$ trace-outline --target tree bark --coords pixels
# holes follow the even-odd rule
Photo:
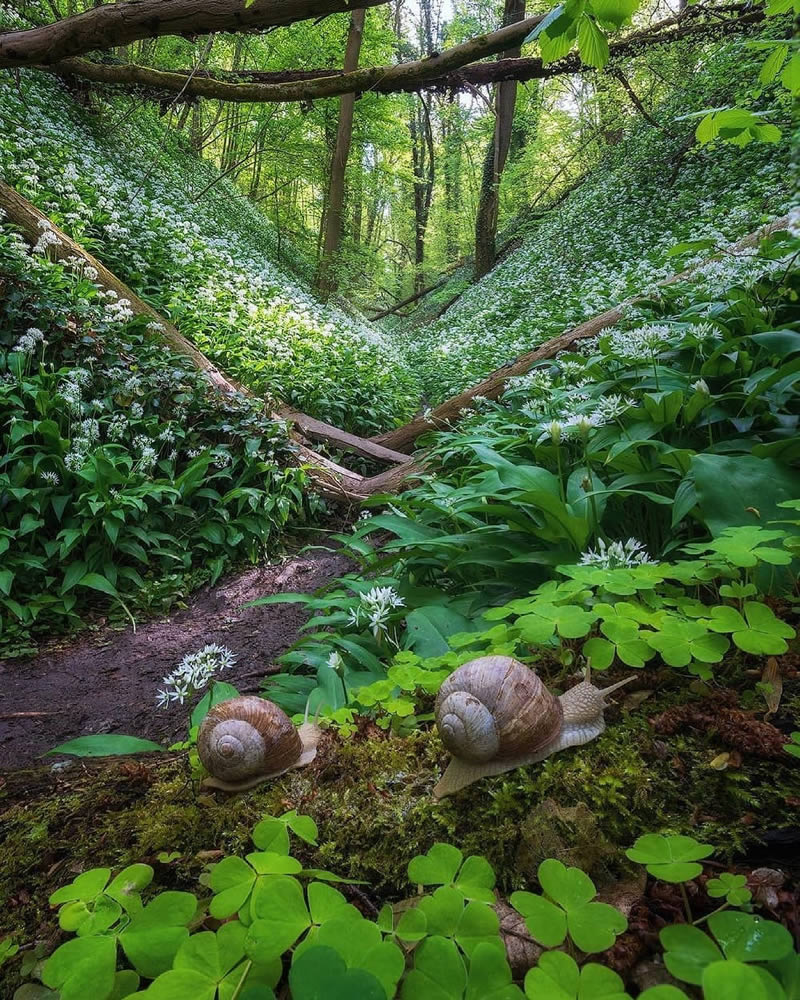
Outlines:
[[[339,69],[327,69],[269,72],[247,71],[233,80],[230,74],[196,72],[188,82],[189,70],[167,71],[132,65],[101,64],[82,59],[64,59],[51,65],[36,64],[65,76],[74,75],[94,82],[142,88],[154,94],[162,92],[178,93],[187,99],[202,97],[223,101],[254,103],[304,101],[368,90],[380,93],[412,92],[422,89],[456,90],[514,80],[519,82],[587,71],[576,51],[546,66],[537,58],[504,59],[493,62],[476,62],[520,42],[544,15],[538,15],[510,28],[482,36],[427,59],[387,66],[365,68],[345,76]],[[634,57],[649,46],[673,43],[688,38],[698,40],[738,33],[764,20],[763,9],[750,10],[738,3],[720,9],[732,16],[727,20],[697,21],[705,10],[700,6],[690,7],[681,15],[665,19],[648,28],[636,31],[609,45],[612,57]]]
[[[434,146],[429,110],[421,95],[412,106],[409,127],[412,143],[413,185],[413,199],[415,226],[415,256],[414,291],[419,292],[425,287],[424,272],[425,243],[432,199],[435,171]]]
[[[325,300],[337,290],[335,267],[342,234],[346,170],[351,148],[355,99],[355,94],[351,93],[341,96],[336,141],[331,164],[321,259],[315,283],[318,292]],[[344,72],[348,73],[357,70],[362,41],[365,16],[365,9],[352,11],[344,61]]]
[[[477,281],[492,269],[496,258],[496,241],[499,207],[499,187],[511,143],[517,90],[516,80],[502,81],[496,88],[495,99],[495,121],[493,138],[486,152],[475,229],[474,276]],[[525,0],[505,0],[504,25],[513,24],[523,19],[525,12]],[[515,59],[521,57],[521,46],[516,46],[503,52],[500,58]]]
[[[123,0],[113,4],[106,4],[80,14],[41,27],[0,33],[0,67],[17,67],[49,64],[92,51],[121,46],[140,39],[169,35],[194,36],[218,31],[237,32],[280,26],[352,9],[349,0],[254,0],[249,5],[240,0]],[[378,6],[388,0],[364,0],[362,7]]]

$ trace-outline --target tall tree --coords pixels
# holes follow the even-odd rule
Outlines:
[[[340,97],[339,115],[336,139],[331,165],[328,192],[324,217],[324,234],[322,252],[315,283],[318,291],[324,298],[336,291],[337,283],[335,272],[335,264],[341,241],[346,169],[352,142],[353,119],[356,94],[350,93]],[[362,41],[365,16],[365,9],[352,11],[344,61],[344,73],[357,70]]]
[[[499,186],[508,155],[512,137],[517,88],[516,80],[505,80],[495,87],[495,121],[493,135],[485,156],[475,231],[474,275],[477,280],[485,275],[494,265],[496,257],[496,241],[499,207]],[[504,26],[524,20],[525,15],[525,0],[505,0]],[[501,53],[499,58],[519,58],[521,54],[521,44]]]

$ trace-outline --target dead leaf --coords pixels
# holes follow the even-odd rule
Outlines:
[[[626,696],[622,704],[622,710],[627,712],[635,709],[653,694],[652,690],[646,689],[632,692]]]
[[[764,718],[776,713],[780,704],[783,687],[781,672],[776,657],[769,657],[761,677],[762,690],[767,706],[767,711]]]
[[[713,769],[718,770],[724,770],[728,767],[728,763],[730,758],[730,753],[724,752],[718,755],[711,761],[709,766]]]

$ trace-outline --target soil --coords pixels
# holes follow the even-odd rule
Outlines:
[[[230,648],[238,659],[223,677],[244,693],[257,691],[260,677],[268,673],[276,658],[298,638],[298,630],[309,616],[302,604],[243,607],[248,601],[277,592],[312,592],[352,568],[344,554],[330,550],[314,550],[306,554],[292,556],[280,563],[248,569],[194,595],[185,610],[122,632],[107,628],[64,648],[55,648],[26,661],[0,659],[0,769],[11,770],[29,766],[59,742],[85,734],[117,732],[169,743],[185,735],[187,708],[179,705],[157,710],[155,699],[162,677],[176,666],[183,657],[213,642]]]

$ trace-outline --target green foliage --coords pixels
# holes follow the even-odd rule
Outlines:
[[[725,902],[732,906],[744,906],[750,902],[753,894],[746,887],[746,876],[729,873],[723,873],[717,878],[709,879],[706,885],[706,889],[710,898],[724,898]]]
[[[590,878],[579,869],[567,867],[557,860],[550,859],[539,865],[538,878],[543,890],[542,896],[526,892],[514,892],[510,899],[511,904],[523,915],[527,927],[533,939],[550,948],[560,946],[567,937],[580,949],[588,953],[603,951],[611,947],[619,934],[627,930],[627,920],[611,905],[592,901],[597,892]]]
[[[631,860],[644,865],[652,876],[668,882],[680,883],[692,880],[702,871],[702,867],[698,862],[713,853],[714,849],[712,845],[699,843],[691,837],[659,834],[647,834],[638,838],[634,846],[626,851],[627,857]]]
[[[170,1000],[232,1000],[239,997],[273,998],[280,991],[296,1000],[358,997],[367,1000],[522,1000],[523,992],[513,981],[493,904],[494,871],[483,856],[466,857],[450,844],[438,843],[408,864],[409,879],[419,884],[419,895],[394,907],[387,903],[374,921],[365,918],[340,891],[319,880],[319,870],[305,870],[289,853],[288,828],[310,842],[316,838],[316,823],[292,810],[280,817],[265,817],[252,832],[257,847],[278,847],[278,851],[249,854],[246,862],[233,854],[210,866],[210,915],[226,920],[214,930],[203,929],[207,906],[189,892],[161,891],[145,902],[141,897],[153,878],[153,869],[137,863],[112,878],[110,868],[90,869],[51,895],[62,929],[77,935],[58,946],[41,967],[41,982],[71,1000],[90,993],[99,1000],[131,996]],[[678,980],[703,987],[704,1000],[720,1000],[733,985],[757,983],[766,1000],[792,1000],[798,959],[793,951],[791,934],[779,923],[723,908],[707,917],[711,937],[697,926],[679,924],[665,927],[660,936],[666,967]],[[524,916],[530,934],[548,949],[559,947],[567,937],[585,952],[606,950],[628,923],[615,907],[593,901],[595,886],[582,870],[549,858],[538,867],[542,895],[515,892],[510,901]],[[570,953],[547,949],[524,978],[524,996],[549,1000],[629,1000],[622,978],[614,971],[593,961],[579,965]],[[233,906],[219,902],[230,893],[230,875],[235,865],[259,869],[259,884]],[[680,990],[660,986],[645,993],[652,1000],[679,1000]],[[739,888],[736,877],[722,873],[727,892]],[[131,967],[118,970],[118,945]],[[31,983],[17,990],[19,1000],[37,988]],[[16,949],[4,942],[4,957],[13,958]],[[438,886],[422,895],[422,885]]]
[[[39,631],[59,621],[77,622],[89,602],[110,599],[130,614],[128,603],[138,609],[160,601],[159,589],[170,584],[175,591],[200,570],[201,580],[215,581],[234,560],[258,559],[275,544],[279,531],[306,512],[301,471],[282,468],[291,456],[284,430],[245,399],[222,400],[201,375],[154,340],[142,317],[121,322],[87,275],[23,252],[12,233],[0,234],[0,265],[7,291],[0,303],[0,424],[2,428],[0,543],[0,624]],[[35,353],[18,351],[34,322],[49,342]]]

